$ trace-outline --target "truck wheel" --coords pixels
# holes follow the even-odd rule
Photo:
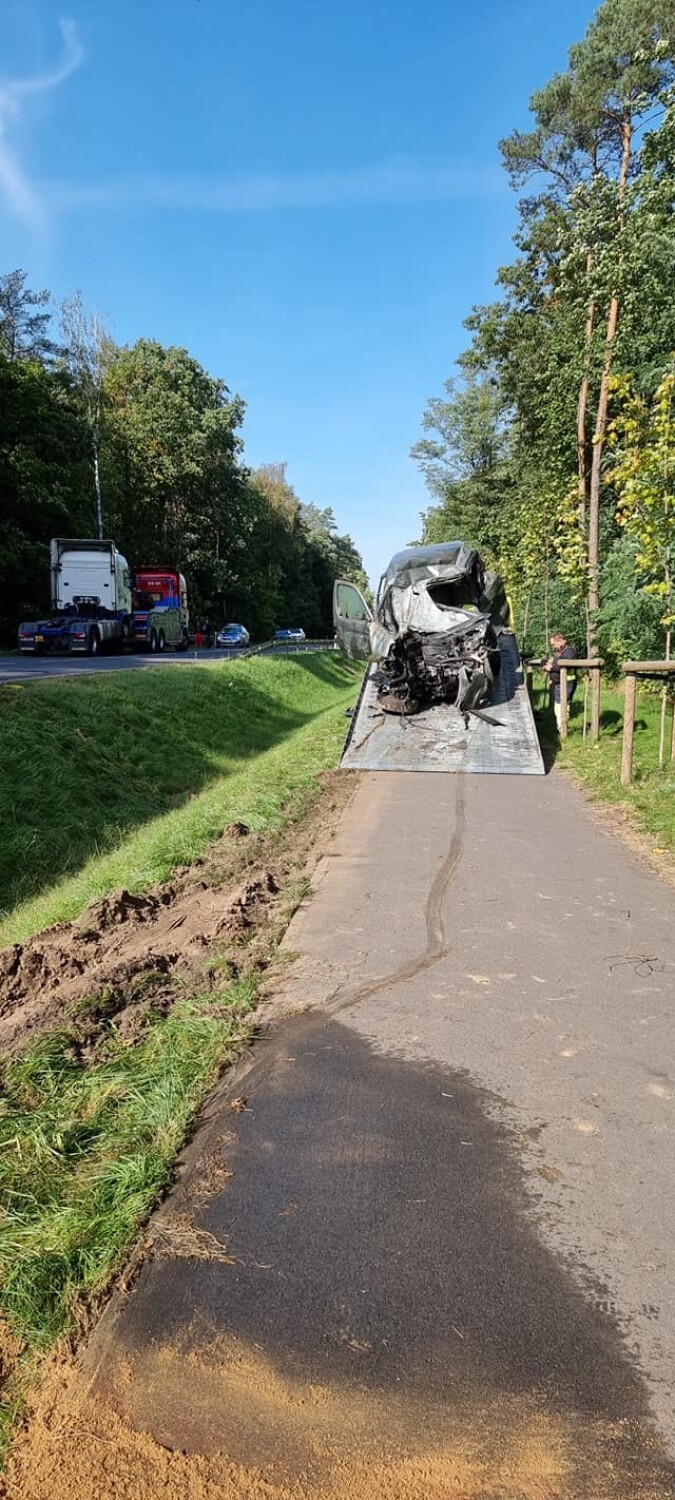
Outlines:
[[[98,656],[100,652],[100,645],[101,645],[99,633],[97,629],[93,628],[89,633],[87,645],[87,653],[91,656]]]
[[[152,629],[150,637],[150,650],[153,654],[157,653],[158,647],[158,643],[156,630]]]
[[[164,631],[160,630],[157,643],[157,648],[158,652],[163,653],[165,650],[166,644],[166,640],[165,636]]]

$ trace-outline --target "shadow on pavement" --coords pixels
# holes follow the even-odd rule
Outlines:
[[[146,1263],[135,1291],[117,1310],[114,1332],[98,1348],[103,1388],[114,1397],[115,1369],[146,1367],[134,1395],[128,1379],[124,1399],[134,1424],[150,1428],[163,1444],[207,1452],[221,1447],[246,1463],[269,1460],[275,1419],[266,1395],[234,1372],[224,1399],[220,1381],[231,1339],[239,1350],[256,1350],[281,1381],[357,1393],[409,1411],[413,1444],[469,1409],[486,1414],[481,1440],[490,1443],[490,1413],[506,1401],[532,1403],[566,1423],[579,1466],[591,1433],[592,1462],[616,1464],[616,1475],[672,1483],[673,1472],[656,1453],[644,1386],[617,1325],[599,1306],[603,1291],[582,1293],[567,1266],[547,1249],[538,1235],[514,1143],[489,1114],[489,1103],[467,1078],[434,1065],[381,1054],[344,1024],[306,1017],[287,1025],[249,1076],[246,1109],[223,1117],[215,1167],[233,1174],[226,1187],[200,1202],[193,1176],[177,1207],[195,1212],[198,1224],[226,1246],[233,1263],[170,1256]],[[195,1407],[183,1378],[186,1362],[213,1372]],[[283,1449],[286,1418],[282,1406],[273,1439]],[[161,1387],[146,1371],[160,1350]],[[168,1350],[179,1354],[173,1374]]]

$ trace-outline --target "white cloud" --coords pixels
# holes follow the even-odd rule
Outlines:
[[[166,209],[189,212],[199,211],[224,214],[272,212],[276,210],[342,208],[363,205],[402,204],[493,196],[503,188],[503,174],[495,167],[459,167],[447,165],[421,165],[406,161],[394,161],[348,170],[321,170],[316,172],[287,174],[252,174],[228,177],[182,176],[176,178],[157,174],[86,184],[62,182],[44,188],[45,196],[55,210],[65,211],[90,207]]]
[[[10,79],[0,83],[0,195],[10,213],[33,229],[39,229],[43,222],[43,207],[40,194],[30,181],[21,164],[18,153],[12,142],[12,132],[31,97],[47,93],[60,86],[81,64],[84,54],[74,23],[66,18],[59,22],[63,43],[62,58],[53,68],[29,77]]]

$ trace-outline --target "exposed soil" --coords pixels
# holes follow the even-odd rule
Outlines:
[[[648,1456],[639,1477],[627,1487],[613,1460],[619,1447],[631,1444],[630,1425],[554,1416],[544,1410],[534,1395],[444,1411],[443,1427],[399,1400],[383,1402],[366,1391],[286,1385],[254,1350],[243,1350],[217,1370],[186,1359],[183,1378],[192,1386],[221,1380],[224,1402],[240,1384],[251,1387],[289,1427],[304,1435],[308,1462],[302,1472],[285,1473],[274,1464],[255,1470],[233,1462],[227,1454],[201,1455],[169,1450],[92,1395],[76,1367],[55,1360],[27,1429],[16,1443],[0,1496],[10,1500],[158,1500],[272,1500],[412,1500],[587,1500],[663,1500],[671,1492],[660,1483],[657,1455],[652,1472]],[[135,1372],[129,1367],[126,1381],[133,1386]]]
[[[307,817],[287,824],[281,834],[269,837],[252,834],[243,822],[229,825],[205,858],[176,873],[172,881],[143,893],[117,892],[90,907],[73,923],[62,923],[0,953],[0,1052],[8,1054],[40,1034],[66,1024],[75,1027],[79,1044],[91,1052],[111,1026],[131,1045],[152,1015],[169,1009],[176,995],[202,991],[226,978],[265,967],[270,957],[270,932],[283,930],[299,893],[298,884],[315,862],[355,784],[353,779],[327,772]]]

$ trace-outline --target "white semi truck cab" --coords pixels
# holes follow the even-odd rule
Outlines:
[[[121,613],[129,615],[131,611],[131,578],[127,563],[113,541],[105,541],[52,539],[50,546],[51,584],[51,603],[54,611],[63,611],[83,600],[93,600],[113,614]]]
[[[51,650],[96,655],[103,649],[119,649],[130,641],[132,604],[131,579],[128,563],[111,540],[54,538],[50,544],[51,617],[40,621],[22,623],[19,628],[18,643],[21,651],[37,654]]]

